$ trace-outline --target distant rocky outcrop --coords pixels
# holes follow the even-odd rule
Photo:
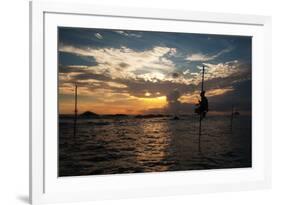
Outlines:
[[[87,111],[81,114],[80,115],[81,118],[99,118],[100,116],[99,115],[95,113],[90,111]]]
[[[128,117],[128,115],[124,114],[112,114],[114,115],[109,115],[107,116],[114,117]]]

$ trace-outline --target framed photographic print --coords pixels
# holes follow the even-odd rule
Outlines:
[[[68,3],[39,2],[30,3],[31,24],[30,41],[31,45],[30,94],[30,199],[33,204],[121,198],[242,190],[271,187],[271,131],[270,126],[271,112],[266,103],[271,100],[271,36],[271,17],[245,15],[151,9],[124,8]]]

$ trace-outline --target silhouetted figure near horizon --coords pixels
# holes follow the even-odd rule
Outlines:
[[[195,113],[198,113],[196,114],[201,115],[201,121],[204,118],[209,110],[208,109],[208,100],[205,95],[205,91],[202,91],[200,94],[201,98],[202,99],[198,101],[200,102],[196,105],[199,106],[195,109]]]

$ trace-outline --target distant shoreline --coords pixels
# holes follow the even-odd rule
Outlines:
[[[132,118],[139,119],[158,118],[165,118],[163,117],[171,118],[175,117],[175,115],[169,114],[153,114],[137,115],[117,114],[109,114],[90,116],[84,116],[80,114],[76,117],[78,117],[78,119],[110,119],[108,118],[115,119],[119,119]],[[59,114],[58,117],[61,118],[73,118],[76,116],[73,114]],[[215,114],[211,113],[206,116],[212,117],[217,116],[227,117],[231,115],[229,114]],[[189,113],[191,114],[184,114],[178,115],[176,116],[180,118],[183,117],[193,117],[197,114]],[[247,114],[243,113],[239,115],[242,116],[251,116],[251,114]]]
[[[97,119],[114,118],[154,118],[169,117],[173,117],[173,115],[165,114],[152,114],[140,115],[136,115],[118,114],[112,114],[96,115],[98,114],[92,115],[86,115],[80,114],[76,117],[83,119]],[[76,116],[73,114],[59,114],[59,118],[73,118]],[[189,115],[180,115],[183,116],[191,116]]]

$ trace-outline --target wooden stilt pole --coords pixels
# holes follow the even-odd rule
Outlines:
[[[201,92],[204,91],[204,77],[205,71],[205,67],[203,64],[202,75],[202,81],[201,88]]]
[[[201,154],[201,136],[202,132],[201,134],[202,120],[202,113],[200,113],[199,122],[199,130],[198,145],[198,150]],[[205,67],[203,64],[202,75],[202,79],[201,88],[201,92],[205,91],[204,90],[204,77],[205,71]]]
[[[77,121],[77,115],[78,111],[77,106],[77,84],[75,84],[75,100],[74,115],[74,131],[73,136],[76,137],[76,133]]]
[[[233,123],[234,111],[234,107],[232,104],[231,118],[231,122],[230,127],[232,133]]]
[[[198,150],[200,154],[201,152],[201,128],[202,120],[202,116],[200,113],[199,124],[199,131],[198,146]]]

